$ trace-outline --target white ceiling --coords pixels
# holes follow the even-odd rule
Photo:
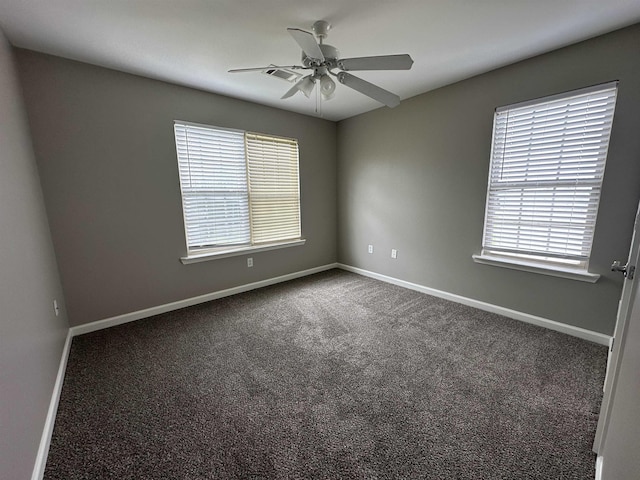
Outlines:
[[[228,69],[278,64],[283,65],[299,64],[300,49],[286,31],[287,26],[310,30],[314,20],[325,19],[333,25],[326,42],[339,48],[342,58],[388,54],[409,53],[415,62],[411,71],[373,72],[355,72],[361,77],[395,93],[404,99],[483,72],[635,23],[640,22],[640,0],[195,0],[0,0],[0,26],[13,45],[179,84],[310,115],[317,115],[315,94],[309,100],[300,93],[287,100],[279,99],[290,86],[285,81],[258,73],[229,74]],[[378,108],[378,103],[339,84],[334,99],[321,103],[322,117],[332,120],[339,120]]]

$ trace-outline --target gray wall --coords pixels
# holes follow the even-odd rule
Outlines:
[[[16,54],[34,141],[34,145],[71,324],[77,325],[326,264],[336,262],[336,127],[334,123],[89,65],[17,49]],[[247,269],[245,255],[183,266],[178,259],[186,253],[173,130],[174,119],[294,137],[299,139],[302,230],[307,243],[303,246],[253,254],[254,268]]]
[[[627,258],[634,216],[640,194],[640,64],[638,57],[640,26],[636,26],[537,57],[406,100],[395,110],[382,109],[340,122],[338,126],[338,178],[339,224],[338,258],[340,262],[415,283],[607,334],[612,334],[622,278],[608,271],[611,260]],[[496,107],[617,79],[621,81],[594,243],[590,270],[603,275],[596,285],[473,263],[471,256],[481,249],[493,115]],[[397,261],[390,258],[390,248],[399,249]],[[374,255],[367,254],[368,243],[374,244]]]
[[[30,479],[33,468],[61,356],[67,329],[64,301],[48,225],[25,112],[14,66],[11,48],[0,29],[0,288],[0,479]],[[61,316],[55,317],[52,302],[56,298],[62,308]]]

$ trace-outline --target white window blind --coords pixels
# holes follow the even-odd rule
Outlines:
[[[174,127],[188,251],[221,247],[265,244],[301,238],[300,219],[299,171],[298,146],[296,140],[175,121]]]
[[[256,244],[300,238],[301,234],[300,226],[299,164],[297,140],[295,140],[250,133],[246,133],[246,143],[250,201],[250,210],[252,230],[252,242]]]
[[[586,269],[591,251],[617,93],[617,82],[497,109],[495,114],[491,160],[483,242],[483,254],[513,255],[550,263],[558,263]]]
[[[174,127],[177,151],[187,243],[189,249],[208,246],[242,244],[248,243],[250,239],[249,210],[244,143],[244,133],[230,130],[216,129],[188,124],[175,123]]]

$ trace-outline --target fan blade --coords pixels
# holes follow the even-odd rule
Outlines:
[[[313,34],[304,30],[293,28],[287,28],[287,30],[303,51],[308,57],[315,60],[324,61],[325,58]]]
[[[407,54],[401,54],[399,55],[391,55],[364,57],[350,58],[338,60],[337,64],[339,68],[346,71],[379,70],[410,70],[414,62],[412,58]]]
[[[228,70],[228,73],[239,73],[259,71],[269,70],[276,69],[289,69],[293,70],[300,69],[309,69],[306,67],[296,65],[290,66],[283,66],[269,65],[271,66],[260,67],[248,68],[234,69]]]
[[[281,98],[282,99],[286,99],[291,97],[299,91],[300,91],[297,86],[297,84],[296,84],[284,94]]]
[[[396,95],[384,89],[348,73],[344,72],[339,72],[337,76],[339,82],[391,108],[392,108],[400,104],[400,98]]]

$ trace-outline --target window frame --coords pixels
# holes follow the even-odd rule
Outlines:
[[[491,149],[481,253],[472,255],[473,260],[478,263],[579,280],[594,283],[601,276],[588,271],[602,190],[602,184],[607,159],[618,92],[618,81],[614,81],[497,108],[494,114]],[[593,219],[591,224],[586,219],[579,239],[588,247],[581,247],[585,253],[579,255],[553,252],[549,237],[554,229],[552,219],[559,207],[556,197],[557,191],[566,187],[567,178],[563,177],[562,169],[566,167],[561,160],[552,159],[549,163],[557,169],[554,182],[550,175],[543,174],[541,178],[529,180],[529,169],[542,166],[529,159],[535,147],[527,145],[523,155],[519,151],[516,156],[524,155],[527,160],[509,160],[524,165],[517,167],[524,171],[523,179],[508,182],[514,184],[510,188],[520,195],[520,205],[516,211],[517,222],[509,226],[499,215],[501,209],[506,210],[506,204],[500,207],[495,207],[495,202],[499,200],[501,187],[509,194],[509,188],[500,184],[503,173],[500,169],[500,181],[495,178],[497,168],[511,167],[513,163],[505,163],[505,157],[496,158],[496,150],[504,149],[509,143],[515,141],[512,133],[507,132],[497,137],[496,131],[499,126],[499,114],[530,110],[531,123],[527,130],[533,139],[539,126],[535,126],[535,109],[551,108],[556,102],[566,100],[568,109],[572,98],[611,91],[612,105],[605,110],[605,114],[610,114],[610,120],[605,116],[605,137],[596,143],[604,153],[596,157],[587,158],[584,162],[569,165],[577,165],[578,170],[586,163],[595,163],[601,170],[587,188],[592,188],[584,198],[596,195],[597,199],[581,200],[579,193],[581,182],[589,185],[589,180],[581,180],[579,173],[574,182],[574,195],[570,199],[572,211],[582,201],[582,208],[591,208]],[[548,230],[545,251],[535,248],[520,248],[520,233],[506,236],[507,243],[497,247],[493,235],[488,233],[488,227],[516,228],[528,227],[521,218],[527,213],[526,209],[537,208],[531,203],[522,205],[522,201],[533,202],[527,196],[537,200],[536,193],[551,197],[544,201],[550,204],[542,211],[550,219],[540,231]],[[564,153],[568,146],[568,141],[563,138],[567,131],[563,126],[561,140],[557,141],[555,149]],[[534,141],[545,143],[549,141],[544,131],[543,136]],[[538,233],[524,234],[531,242]],[[584,109],[580,112],[585,117],[581,121],[590,120]],[[579,159],[581,157],[585,142],[581,142]],[[508,247],[509,238],[516,246],[512,248]],[[565,112],[562,117],[565,123],[569,114]],[[575,228],[571,222],[567,229]]]
[[[307,242],[302,235],[301,200],[300,189],[299,148],[297,139],[262,133],[250,132],[244,130],[234,129],[178,120],[174,120],[174,140],[176,147],[176,152],[181,201],[181,210],[183,218],[183,224],[185,239],[186,254],[179,259],[184,264],[190,264],[210,260],[297,246],[303,245]],[[243,138],[244,181],[247,191],[248,205],[249,239],[248,243],[240,243],[216,244],[194,247],[189,245],[187,214],[185,207],[185,193],[183,187],[183,179],[180,171],[183,160],[179,149],[176,129],[179,127],[192,127],[212,130],[216,132],[228,132],[236,134],[242,134]],[[265,139],[273,138],[277,141],[295,144],[295,164],[297,196],[297,220],[299,237],[258,243],[253,242],[251,206],[251,184],[249,176],[249,156],[247,148],[247,135],[258,136]],[[188,165],[189,159],[186,159]]]

